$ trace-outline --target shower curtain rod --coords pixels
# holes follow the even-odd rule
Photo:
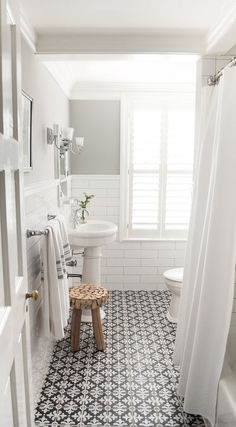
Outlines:
[[[220,78],[223,74],[224,70],[228,68],[236,65],[236,57],[233,57],[229,62],[228,64],[227,64],[223,67],[214,75],[209,76],[207,82],[209,86],[213,86],[219,83],[219,80]]]

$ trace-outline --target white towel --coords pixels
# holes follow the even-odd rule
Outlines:
[[[41,318],[41,322],[42,326],[41,330],[42,336],[49,338],[51,336],[50,327],[50,311],[49,307],[50,301],[49,296],[48,277],[48,273],[47,240],[45,239],[41,239],[40,242],[40,251],[41,273],[41,288],[42,304],[41,311],[42,309]]]
[[[56,263],[57,269],[57,275],[58,279],[63,279],[64,275],[66,272],[66,266],[64,252],[62,239],[61,234],[60,226],[58,221],[54,219],[50,221],[47,226],[47,229],[51,229],[53,234],[55,250]]]
[[[64,281],[63,285],[65,289],[65,293],[66,297],[64,301],[65,306],[64,307],[65,313],[68,320],[69,314],[69,300],[67,272],[66,262],[72,259],[71,253],[65,219],[62,215],[57,215],[55,219],[49,222],[49,226],[53,226],[54,230],[57,230],[57,241],[58,245],[55,245],[57,266],[58,278]]]
[[[56,339],[60,339],[64,337],[64,328],[67,324],[69,313],[69,294],[64,253],[59,223],[55,220],[51,220],[47,226],[48,233],[47,240],[47,249],[48,271],[48,278],[50,317],[50,329]]]
[[[65,217],[62,215],[57,215],[55,219],[58,221],[60,229],[63,247],[65,262],[67,262],[71,260],[72,259],[70,246],[68,236],[67,228],[65,220]]]

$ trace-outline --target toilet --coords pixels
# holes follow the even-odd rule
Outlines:
[[[164,275],[164,281],[167,288],[171,293],[171,299],[169,307],[167,313],[167,317],[170,322],[177,323],[178,319],[178,315],[180,299],[182,285],[183,277],[183,273],[184,269],[182,268],[174,268],[176,269],[171,269],[164,272],[163,277]]]

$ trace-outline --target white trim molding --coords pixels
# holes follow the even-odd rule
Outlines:
[[[129,130],[128,126],[129,118],[127,112],[129,109],[128,101],[126,96],[123,96],[121,101],[120,112],[120,207],[119,230],[119,236],[120,240],[128,240],[128,232],[127,228],[128,218],[129,194],[129,189],[128,176],[127,172],[129,167],[129,144],[127,144],[127,140],[129,140]]]
[[[27,197],[28,197],[36,193],[47,190],[50,188],[55,187],[60,185],[60,180],[58,179],[50,179],[48,180],[36,182],[27,186],[24,187],[24,196]]]
[[[236,43],[236,4],[234,4],[227,14],[224,17],[213,29],[209,31],[206,40],[206,53],[208,54],[223,55],[227,53]]]
[[[115,99],[121,100],[125,93],[148,93],[168,91],[175,92],[185,92],[195,91],[193,84],[189,83],[189,85],[178,83],[169,84],[165,86],[163,83],[151,83],[147,82],[142,83],[130,82],[107,82],[109,83],[99,82],[94,83],[92,82],[82,82],[84,83],[79,83],[73,87],[70,94],[69,99],[74,100],[111,100]]]
[[[188,216],[191,206],[191,192],[193,172],[191,157],[185,156],[187,168],[182,167],[180,159],[170,171],[166,165],[171,165],[167,158],[167,142],[166,135],[170,129],[178,134],[178,129],[168,121],[174,107],[182,114],[183,120],[190,120],[185,136],[194,149],[194,139],[192,134],[195,111],[195,95],[193,90],[189,94],[185,88],[185,93],[180,92],[177,96],[173,93],[165,92],[157,97],[153,95],[143,96],[132,95],[124,96],[121,103],[120,154],[120,240],[137,239],[141,240],[145,239],[168,240],[186,239],[189,221]],[[145,157],[140,161],[140,144],[135,142],[136,129],[135,113],[144,110],[149,111],[150,108],[157,112],[161,111],[160,124],[160,137],[157,141],[154,157],[158,157],[160,166],[150,163],[150,158]],[[157,189],[152,196],[154,204],[146,208],[143,204],[143,190],[148,189],[147,180],[150,186]],[[189,198],[183,203],[179,202],[176,207],[176,201],[170,195],[173,190],[181,197]],[[183,180],[184,189],[180,188],[178,182],[173,185],[173,179],[177,175]],[[181,207],[186,214],[184,220],[178,220],[178,211]],[[150,134],[150,141],[156,139],[155,131]],[[179,149],[184,150],[186,145],[180,142]],[[135,183],[136,174],[140,174]],[[176,220],[169,220],[170,216]],[[156,114],[156,120],[160,117]],[[193,121],[191,126],[191,117]]]
[[[37,39],[36,34],[33,28],[22,14],[20,16],[20,29],[22,34],[29,45],[33,50],[35,53],[36,51],[36,47]]]
[[[70,175],[70,176],[72,180],[72,185],[77,179],[78,181],[83,180],[114,180],[116,181],[120,179],[120,175],[114,174],[110,175],[104,174],[106,175],[100,174],[99,175],[93,174],[72,174],[74,175]]]
[[[201,35],[189,35],[169,36],[161,34],[125,35],[110,35],[78,34],[76,35],[57,35],[42,35],[38,37],[37,44],[37,53],[44,54],[63,53],[61,54],[92,53],[153,53],[168,52],[173,53],[175,52],[200,54],[205,52],[205,37]]]

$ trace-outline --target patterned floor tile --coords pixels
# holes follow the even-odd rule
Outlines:
[[[70,323],[67,328],[65,339],[57,342],[54,349],[49,368],[35,412],[35,423],[41,427],[47,426],[56,427],[60,426],[81,427],[181,427],[204,426],[202,418],[184,413],[182,401],[177,395],[176,391],[178,382],[178,369],[173,366],[172,359],[176,329],[175,324],[169,322],[166,317],[166,313],[169,302],[169,293],[164,291],[110,291],[109,296],[109,301],[105,309],[106,313],[104,324],[104,330],[106,342],[106,351],[100,352],[96,348],[92,332],[91,324],[82,324],[80,350],[74,354],[70,350]]]

